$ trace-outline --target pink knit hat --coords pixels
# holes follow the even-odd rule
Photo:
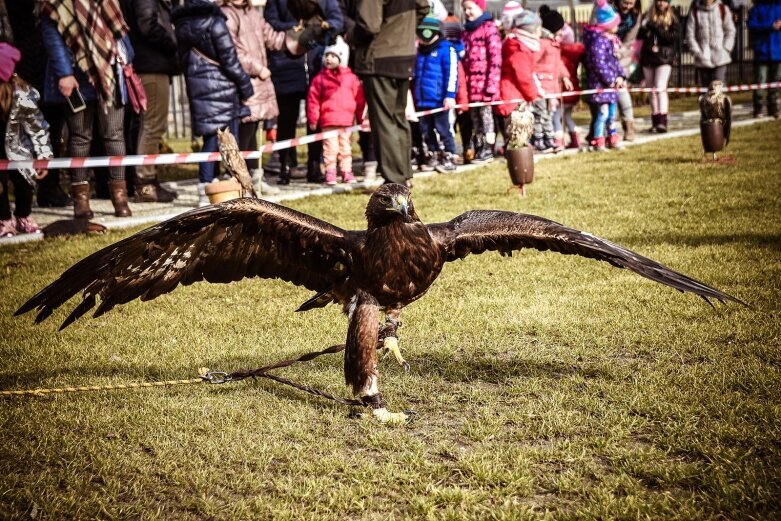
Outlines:
[[[461,5],[467,1],[471,1],[477,5],[482,11],[485,11],[486,7],[486,0],[463,0]]]
[[[16,63],[20,60],[21,54],[19,50],[11,45],[4,42],[0,44],[0,81],[8,82],[14,73]]]
[[[591,16],[590,23],[602,31],[608,31],[618,26],[621,22],[621,18],[613,6],[606,0],[596,0],[594,4]]]
[[[513,26],[513,21],[515,17],[523,12],[522,4],[514,0],[510,0],[503,7],[500,19],[503,28],[507,31],[511,30]]]

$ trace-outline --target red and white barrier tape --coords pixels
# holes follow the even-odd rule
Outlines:
[[[198,153],[138,155],[58,158],[47,160],[24,160],[18,161],[0,160],[0,171],[25,168],[44,169],[67,169],[101,167],[179,164],[213,162],[221,160],[220,152],[202,152]],[[369,130],[359,125],[321,132],[286,140],[266,144],[257,151],[243,151],[242,156],[246,159],[259,159],[262,154],[319,141],[345,133],[349,133],[360,130]],[[725,92],[742,92],[781,87],[781,81],[764,83],[727,86]],[[618,91],[619,89],[609,88],[605,89],[589,89],[545,95],[545,98],[555,99],[566,97]],[[524,101],[520,99],[491,101],[456,105],[456,108],[469,108],[485,106],[493,106]],[[692,87],[672,87],[665,90],[669,93],[699,93],[706,92],[708,88]],[[450,109],[439,108],[414,112],[415,117],[438,113]],[[659,89],[636,87],[638,88],[621,89],[630,92],[655,92]]]

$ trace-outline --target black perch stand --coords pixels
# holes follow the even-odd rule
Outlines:
[[[534,172],[533,148],[528,146],[518,148],[507,148],[505,154],[508,169],[512,183],[519,188],[519,193],[521,196],[525,195],[524,185],[533,183]]]

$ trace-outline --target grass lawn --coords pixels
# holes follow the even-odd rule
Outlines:
[[[703,164],[698,137],[666,140],[617,152],[571,156],[540,162],[526,198],[504,193],[510,183],[503,163],[464,174],[417,180],[414,194],[417,211],[426,222],[445,221],[470,208],[495,208],[538,214],[611,239],[751,303],[753,310],[734,305],[711,307],[700,300],[592,260],[526,250],[510,259],[487,253],[448,266],[428,295],[404,311],[400,343],[413,369],[407,375],[389,358],[381,363],[382,388],[392,410],[414,409],[419,415],[408,426],[386,427],[372,420],[351,420],[345,407],[264,381],[0,400],[0,518],[157,519],[766,519],[781,516],[781,230],[780,121],[735,129],[729,151],[738,161],[728,165]],[[0,389],[94,385],[191,378],[201,365],[224,370],[254,367],[344,341],[347,322],[336,307],[299,314],[292,312],[310,293],[278,281],[245,281],[229,285],[198,284],[145,303],[131,302],[96,320],[83,319],[59,334],[55,331],[76,301],[37,327],[30,316],[11,318],[16,307],[78,259],[133,232],[121,231],[98,237],[41,241],[0,249],[0,361]],[[364,194],[353,193],[291,202],[291,206],[347,228],[363,228]],[[346,397],[339,355],[282,371],[284,375]]]

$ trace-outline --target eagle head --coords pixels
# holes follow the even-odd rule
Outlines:
[[[399,184],[390,183],[382,185],[372,195],[367,206],[366,215],[370,228],[387,224],[395,220],[400,219],[405,222],[412,222],[418,220],[412,203],[410,190],[406,186]]]

